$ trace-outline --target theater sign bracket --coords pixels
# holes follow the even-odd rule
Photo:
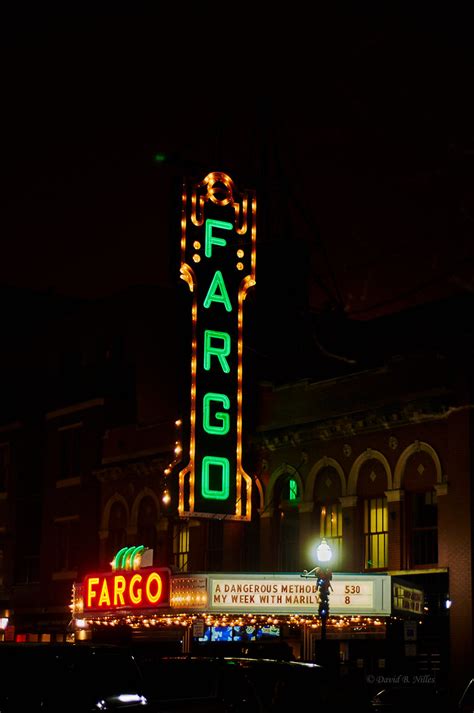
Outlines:
[[[179,512],[181,516],[224,517],[237,520],[250,520],[252,479],[242,467],[242,390],[243,368],[243,305],[248,289],[255,285],[256,243],[256,199],[253,191],[238,192],[234,183],[226,173],[214,172],[207,175],[202,181],[184,186],[182,197],[181,240],[181,276],[192,294],[191,381],[189,435],[189,461],[179,474]]]

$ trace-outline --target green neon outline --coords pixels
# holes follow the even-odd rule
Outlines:
[[[132,554],[135,549],[135,545],[127,548],[125,552],[122,556],[121,569],[126,569],[126,564],[128,557]]]
[[[130,569],[133,569],[134,561],[136,556],[141,553],[146,549],[144,545],[134,546],[127,546],[120,549],[115,556],[113,562],[113,569],[126,569],[126,562],[128,557],[130,557]]]
[[[137,555],[141,553],[145,550],[145,546],[141,545],[140,546],[136,546],[133,552],[130,556],[130,569],[133,570],[134,568],[135,559]]]
[[[203,303],[204,308],[208,309],[212,302],[220,303],[224,304],[226,311],[231,313],[232,307],[225,284],[224,277],[219,269],[215,273],[206,296]],[[220,294],[215,293],[218,287],[220,290]]]
[[[230,222],[211,219],[207,219],[205,225],[205,255],[208,259],[212,257],[212,244],[224,247],[228,244],[225,238],[224,238],[213,235],[212,230],[213,227],[220,228],[224,230],[232,230],[233,226]]]
[[[113,561],[113,569],[120,569],[119,562],[120,562],[123,555],[128,549],[128,547],[122,547],[116,554]]]
[[[298,497],[298,485],[296,480],[290,477],[289,482],[289,500],[296,500]]]
[[[230,468],[228,459],[224,457],[214,456],[205,456],[202,461],[201,472],[201,492],[204,499],[227,500],[230,494]],[[211,490],[209,486],[209,469],[210,465],[218,465],[223,466],[222,471],[222,490]]]
[[[210,372],[211,366],[211,356],[213,355],[217,356],[224,373],[230,373],[230,368],[226,358],[230,354],[231,348],[231,337],[227,332],[223,332],[210,330],[204,330],[204,355],[203,359],[204,363],[204,369]],[[212,339],[221,339],[224,343],[222,348],[212,347],[211,342]]]
[[[220,425],[212,425],[210,422],[210,401],[221,403],[224,409],[230,409],[230,400],[227,395],[213,392],[207,392],[203,398],[203,428],[208,434],[219,435],[226,435],[230,429],[230,417],[229,413],[218,411],[214,414],[216,420],[222,421]]]

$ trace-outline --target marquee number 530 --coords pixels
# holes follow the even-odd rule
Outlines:
[[[349,604],[351,603],[351,599],[349,595],[356,594],[360,594],[360,585],[345,585],[345,589],[344,591],[345,595],[344,600],[345,604]]]

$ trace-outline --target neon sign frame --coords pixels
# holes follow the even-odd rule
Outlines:
[[[223,172],[211,172],[200,182],[183,186],[181,225],[181,277],[187,284],[192,295],[191,394],[189,448],[189,462],[179,473],[179,490],[178,511],[181,516],[215,517],[222,514],[227,519],[249,521],[251,516],[252,479],[242,467],[242,388],[243,366],[243,304],[249,289],[255,285],[256,251],[256,197],[253,191],[238,192],[232,179]]]

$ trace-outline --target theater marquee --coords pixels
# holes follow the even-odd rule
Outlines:
[[[315,614],[318,609],[318,597],[316,580],[303,578],[298,575],[239,575],[213,574],[199,578],[199,592],[192,576],[183,577],[175,576],[172,582],[171,601],[172,607],[194,609],[205,609],[209,612],[291,614]],[[332,615],[389,615],[391,611],[390,575],[374,575],[340,574],[335,573],[331,582],[333,588],[330,594],[330,610]]]
[[[187,283],[192,294],[191,402],[190,407],[189,463],[179,472],[179,513],[183,516],[207,516],[225,515],[227,519],[251,520],[251,478],[242,467],[242,388],[243,366],[243,305],[248,289],[255,285],[256,243],[256,199],[253,191],[239,193],[231,179],[225,173],[215,172],[209,174],[200,182],[184,187],[182,199],[181,244],[181,276]]]

